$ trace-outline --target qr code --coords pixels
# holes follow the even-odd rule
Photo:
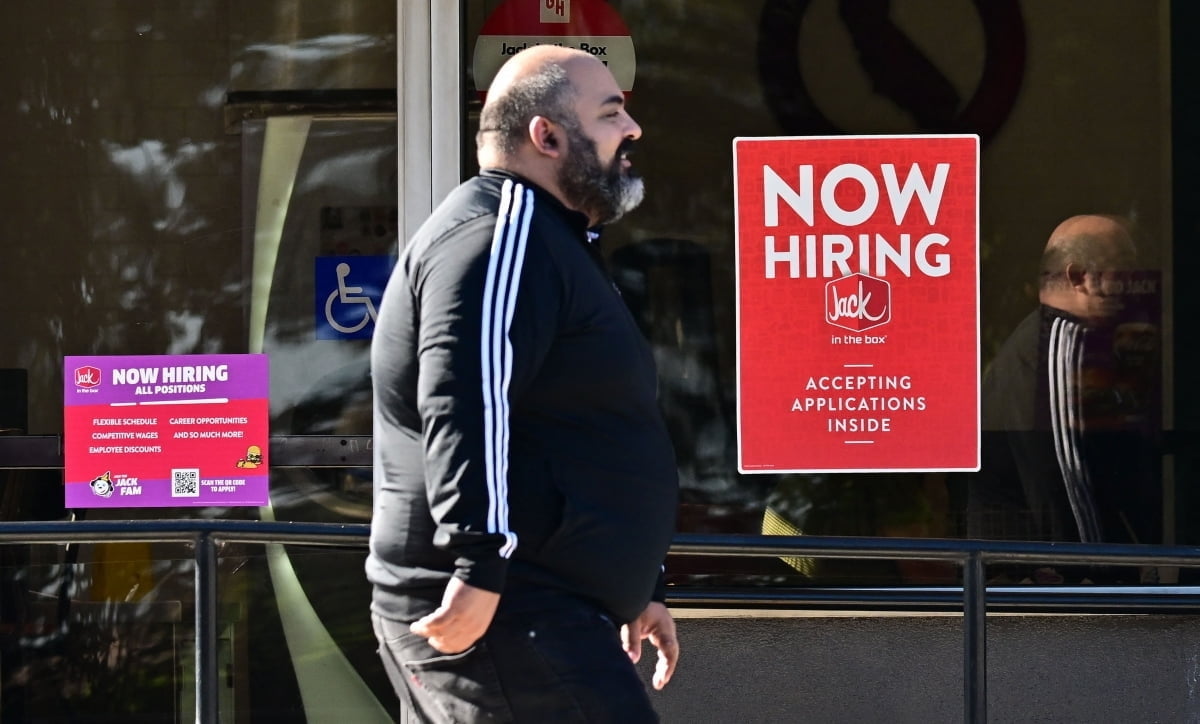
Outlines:
[[[171,476],[172,487],[171,492],[171,497],[199,497],[199,469],[191,468],[193,469],[171,469]]]

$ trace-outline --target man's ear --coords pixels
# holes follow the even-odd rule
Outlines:
[[[1086,290],[1086,285],[1085,281],[1086,271],[1080,264],[1074,263],[1068,263],[1065,270],[1065,276],[1071,287],[1081,291]]]
[[[561,154],[564,141],[559,128],[554,123],[544,116],[534,116],[530,121],[528,130],[532,145],[538,152],[555,159]]]

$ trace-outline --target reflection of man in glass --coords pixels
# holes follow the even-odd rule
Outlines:
[[[1038,309],[1025,318],[1001,348],[982,379],[983,469],[969,486],[969,533],[974,537],[1152,543],[1160,536],[1156,465],[1152,450],[1157,400],[1157,278],[1134,271],[1134,244],[1127,225],[1114,216],[1088,215],[1069,218],[1053,230],[1042,259]]]

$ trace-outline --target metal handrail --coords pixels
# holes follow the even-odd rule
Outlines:
[[[961,596],[964,619],[964,716],[966,721],[982,724],[987,720],[986,695],[986,588],[985,566],[989,563],[1062,564],[1073,565],[1200,566],[1200,547],[1044,542],[1024,542],[936,539],[896,539],[807,536],[791,537],[687,535],[676,536],[670,552],[677,555],[805,557],[910,560],[938,560],[958,563],[964,569]],[[889,598],[887,589],[859,590],[857,602],[879,603]],[[1054,591],[1045,590],[1026,593],[1023,598],[1029,603],[1054,602],[1058,596]],[[1200,611],[1200,599],[1188,596],[1188,607]],[[839,594],[846,599],[855,599],[852,588]],[[1114,590],[1103,597],[1119,599],[1123,595]]]
[[[906,592],[902,589],[812,589],[783,596],[771,589],[740,591],[738,596],[700,589],[672,590],[668,603],[681,604],[829,603],[886,606],[907,595],[909,602],[946,604],[952,599],[946,594],[958,592],[964,616],[964,714],[967,722],[986,722],[986,617],[989,593],[984,574],[986,564],[996,562],[1079,565],[1200,566],[1200,547],[930,539],[678,534],[670,550],[672,556],[804,557],[948,561],[963,566],[963,587]],[[371,528],[366,524],[342,524],[190,519],[142,521],[38,521],[0,522],[0,544],[140,542],[193,542],[195,549],[196,702],[197,722],[216,722],[218,717],[217,624],[217,566],[220,542],[293,544],[360,548],[366,546]],[[1079,588],[1061,590],[1035,589],[1010,595],[1010,603],[1065,607],[1075,610],[1086,601],[1119,609],[1155,610],[1159,608],[1200,610],[1200,595],[1109,589],[1095,595],[1081,593]]]
[[[38,521],[0,522],[0,544],[139,542],[193,542],[195,569],[194,573],[196,650],[196,721],[206,724],[219,721],[219,695],[217,603],[218,595],[216,578],[219,542],[295,544],[326,546],[366,547],[370,525],[221,520],[156,520],[152,521]]]

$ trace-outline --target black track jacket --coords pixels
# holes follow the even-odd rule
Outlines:
[[[414,236],[402,254],[383,297],[371,347],[374,406],[374,508],[367,574],[374,587],[372,610],[387,619],[415,620],[436,608],[451,574],[488,591],[503,592],[506,586],[544,586],[568,591],[596,602],[620,621],[633,620],[660,589],[661,567],[674,531],[678,484],[674,453],[656,401],[656,372],[652,354],[587,235],[587,219],[530,182],[504,172],[486,170],[453,191]]]
[[[1084,321],[1059,309],[1044,305],[1026,317],[1000,349],[982,381],[983,467],[969,479],[970,535],[974,537],[1095,542],[1150,543],[1161,539],[1160,493],[1147,477],[1157,453],[1123,398],[1129,396],[1109,378],[1116,366],[1111,332],[1085,326]]]

